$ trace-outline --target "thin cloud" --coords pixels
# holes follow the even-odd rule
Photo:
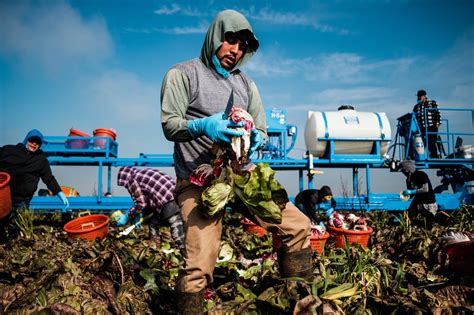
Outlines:
[[[152,31],[168,34],[180,35],[191,34],[202,34],[207,32],[208,26],[209,24],[206,22],[202,22],[195,26],[178,26],[170,28],[156,28]]]
[[[198,34],[202,34],[206,33],[209,25],[207,22],[202,22],[197,25],[193,26],[178,26],[167,28],[126,28],[125,31],[131,33],[138,33],[145,34],[160,33],[176,35]]]
[[[286,58],[276,53],[259,52],[245,67],[248,71],[257,76],[269,78],[277,76],[284,77],[294,77],[292,76],[304,77],[306,81],[327,83],[328,82],[336,82],[339,84],[358,84],[370,81],[377,74],[384,73],[384,77],[388,80],[389,78],[409,70],[415,59],[411,58],[392,59],[377,61],[366,60],[363,56],[351,53],[342,53],[322,54],[316,57],[294,58]]]
[[[176,4],[172,4],[169,6],[163,6],[159,9],[155,10],[154,13],[158,15],[169,15],[174,14],[180,11],[181,9],[182,8],[178,5]]]
[[[0,44],[0,54],[12,59],[17,60],[28,69],[35,69],[39,67],[44,71],[51,73],[69,70],[72,66],[82,62],[92,63],[98,63],[113,54],[113,42],[103,19],[98,17],[93,17],[88,19],[83,17],[67,3],[61,2],[50,5],[37,5],[24,2],[20,4],[0,4],[0,36],[2,40]]]
[[[277,25],[284,25],[305,26],[310,27],[316,30],[324,33],[328,32],[332,33],[336,33],[340,35],[348,35],[349,31],[345,29],[338,28],[327,24],[323,24],[319,22],[317,17],[304,14],[289,12],[280,12],[274,11],[268,8],[263,8],[257,11],[253,7],[249,10],[241,10],[245,15],[254,20]]]
[[[165,5],[158,9],[154,11],[155,14],[160,15],[169,15],[178,14],[186,16],[192,16],[196,17],[199,16],[203,16],[203,14],[198,9],[189,7],[189,6],[184,7],[179,5],[175,3],[174,3],[169,5],[169,6]]]

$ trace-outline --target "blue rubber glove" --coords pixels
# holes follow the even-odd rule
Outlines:
[[[242,127],[244,124],[244,122],[235,123],[230,120],[223,118],[224,114],[222,111],[218,113],[208,117],[192,120],[188,121],[188,132],[193,138],[197,138],[203,135],[205,135],[214,142],[223,143],[230,143],[231,139],[229,138],[236,136],[240,137],[244,135],[243,131],[234,130],[232,127]]]
[[[416,194],[416,190],[414,189],[412,190],[404,190],[402,193],[403,196],[408,196]]]
[[[334,212],[334,208],[331,207],[330,209],[326,210],[325,215],[326,213],[326,217],[330,217],[330,215]]]
[[[135,223],[136,227],[137,228],[138,228],[142,225],[143,221],[142,219],[143,217],[143,213],[141,212],[132,219],[134,225]]]
[[[122,215],[117,218],[116,226],[123,226],[127,224],[129,218],[128,213],[126,213]]]
[[[329,210],[331,208],[331,204],[329,203],[323,202],[319,204],[318,205],[318,209],[323,210]]]
[[[60,191],[57,195],[59,199],[63,202],[64,206],[63,208],[65,212],[65,209],[69,207],[69,202],[64,193],[64,192]]]
[[[248,154],[248,158],[250,158],[255,151],[263,144],[263,138],[256,128],[252,128],[250,136],[250,148]]]

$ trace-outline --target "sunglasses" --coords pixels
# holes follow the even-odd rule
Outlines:
[[[236,34],[231,32],[227,32],[225,35],[225,39],[224,39],[228,44],[232,45],[239,44],[239,50],[242,51],[246,51],[248,47],[248,43],[246,39],[236,35]]]

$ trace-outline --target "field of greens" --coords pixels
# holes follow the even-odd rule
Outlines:
[[[468,233],[474,231],[474,206],[465,206],[459,210],[442,214],[431,230],[426,229],[422,220],[409,220],[407,216],[402,216],[399,225],[388,225],[390,214],[383,212],[366,213],[368,225],[374,229],[367,249],[358,245],[337,249],[329,238],[323,254],[313,253],[314,279],[310,282],[279,278],[276,258],[272,248],[272,237],[268,233],[262,237],[247,233],[240,224],[240,214],[226,213],[221,251],[214,273],[214,282],[206,289],[205,306],[209,314],[399,314],[403,313],[434,314],[472,314],[474,310],[474,294],[473,257],[455,265],[470,264],[467,273],[455,268],[442,242],[442,236],[451,231]],[[69,238],[61,227],[59,215],[38,215],[26,210],[19,213],[15,223],[20,232],[16,238],[0,246],[0,314],[175,314],[172,301],[174,285],[182,257],[174,244],[170,242],[168,229],[163,226],[161,244],[148,240],[147,225],[124,237],[119,235],[120,229],[111,226],[105,239],[93,241]]]

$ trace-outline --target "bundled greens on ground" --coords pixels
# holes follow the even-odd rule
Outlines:
[[[474,207],[466,206],[458,211],[442,214],[443,222],[435,223],[431,230],[424,229],[423,222],[413,222],[406,217],[396,226],[388,224],[390,214],[382,212],[367,213],[367,221],[374,229],[368,249],[358,246],[334,248],[329,238],[323,256],[314,252],[314,279],[310,282],[284,281],[280,279],[270,233],[260,238],[243,231],[240,214],[225,215],[221,250],[214,274],[214,282],[205,290],[206,307],[209,314],[291,314],[332,312],[336,314],[397,314],[401,313],[470,314],[474,311],[474,277],[456,273],[449,264],[443,242],[450,232],[473,236],[467,232],[474,230]],[[175,314],[171,296],[179,266],[183,261],[178,249],[167,240],[168,228],[162,228],[164,235],[160,247],[147,239],[147,225],[125,237],[119,237],[119,229],[112,226],[106,239],[94,241],[68,238],[65,232],[58,226],[59,216],[47,219],[28,213],[17,223],[24,226],[23,232],[7,244],[0,245],[0,313],[13,314]]]

